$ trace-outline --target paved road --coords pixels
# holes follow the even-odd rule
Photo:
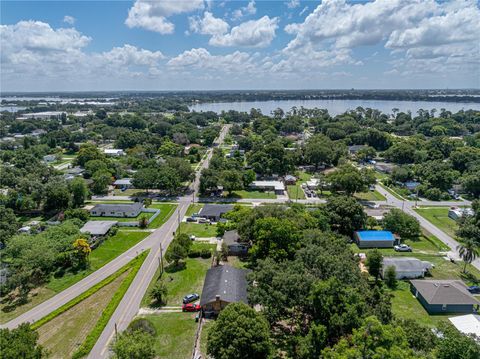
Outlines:
[[[151,258],[157,254],[156,251],[159,250],[159,244],[163,241],[164,249],[172,239],[166,236],[176,230],[178,224],[173,225],[178,219],[178,210],[182,216],[188,207],[188,203],[192,197],[180,199],[177,210],[164,225],[156,230],[150,235],[136,245],[132,247],[90,275],[49,299],[21,315],[0,326],[2,328],[8,328],[12,329],[25,322],[32,323],[42,318],[60,307],[117,271],[137,255],[148,248],[152,248],[145,263],[151,263]],[[229,127],[225,125],[217,141],[223,141]],[[202,164],[201,169],[205,168],[211,158],[212,152],[210,150],[205,160]],[[194,188],[198,190],[200,171],[198,171],[194,183]],[[138,278],[142,269],[137,276]]]
[[[154,232],[155,240],[146,259],[120,303],[110,319],[97,342],[87,358],[97,359],[106,358],[110,355],[109,348],[111,342],[115,334],[115,327],[118,332],[125,330],[133,319],[138,313],[142,299],[146,292],[149,284],[153,278],[159,265],[159,261],[161,253],[160,245],[164,252],[173,239],[173,232],[176,231],[179,225],[179,219],[184,217],[189,206],[192,202],[194,197],[198,193],[201,170],[208,167],[208,166],[214,151],[209,150],[206,157],[201,165],[197,170],[195,178],[190,188],[191,194],[180,198],[176,213],[160,228]],[[223,142],[230,126],[225,124],[218,138],[215,142],[219,145]]]

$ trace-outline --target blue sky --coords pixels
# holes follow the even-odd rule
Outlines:
[[[473,0],[457,0],[437,2],[433,0],[378,0],[366,2],[339,0],[309,1],[213,1],[195,0],[159,1],[138,0],[128,1],[1,1],[0,35],[2,52],[0,85],[2,91],[153,90],[350,88],[480,88],[480,11],[478,2]]]

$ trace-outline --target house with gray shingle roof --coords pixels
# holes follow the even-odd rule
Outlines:
[[[386,272],[389,267],[395,267],[396,278],[399,279],[410,278],[408,279],[424,277],[427,272],[433,267],[432,263],[426,261],[422,261],[416,258],[410,257],[397,256],[397,257],[383,257],[382,273],[382,277],[385,277]]]
[[[98,204],[93,207],[90,211],[90,215],[96,217],[123,217],[134,218],[138,216],[141,212],[143,208],[143,204],[139,202],[133,202],[135,203],[119,204]]]
[[[430,314],[437,313],[477,313],[480,303],[477,299],[470,294],[465,284],[459,280],[410,280],[411,285],[410,289],[413,294]]]
[[[237,231],[238,230],[231,230],[225,232],[222,238],[228,249],[228,254],[231,255],[246,255],[248,251],[248,245],[245,243],[240,242],[240,237]]]
[[[227,265],[211,267],[207,272],[205,279],[200,302],[203,311],[206,316],[215,316],[230,303],[241,302],[247,303],[247,280],[246,278],[247,270],[235,268]]]

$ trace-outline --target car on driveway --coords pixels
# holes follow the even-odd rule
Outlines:
[[[196,218],[191,217],[187,217],[186,220],[186,222],[196,222],[197,221]]]
[[[409,246],[405,244],[399,244],[401,245],[396,245],[394,246],[394,250],[398,252],[412,252],[412,248]]]
[[[480,286],[470,286],[469,288],[468,286],[468,291],[472,294],[480,294]]]
[[[195,301],[199,299],[200,298],[198,294],[196,293],[192,293],[187,295],[183,298],[183,304],[187,304]]]
[[[182,311],[185,312],[197,312],[201,310],[201,306],[198,304],[193,303],[189,303],[187,304],[183,304],[182,307]]]

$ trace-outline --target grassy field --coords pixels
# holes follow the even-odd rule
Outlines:
[[[204,320],[200,337],[200,351],[203,355],[203,357],[207,358],[207,342],[208,332],[212,326],[214,322],[213,320]]]
[[[386,199],[384,196],[377,191],[375,190],[376,191],[372,191],[357,193],[354,195],[357,199],[369,201],[385,201]]]
[[[121,189],[117,188],[115,188],[113,192],[114,192],[115,195],[124,196],[142,196],[146,194],[146,191],[143,189],[135,189],[133,188],[127,189],[123,191]]]
[[[92,295],[66,311],[42,326],[37,330],[39,334],[39,343],[47,349],[51,354],[50,358],[65,358],[70,357],[76,349],[83,341],[86,335],[92,330],[101,314],[127,275],[127,271],[113,281]]]
[[[163,277],[168,289],[168,294],[166,300],[166,305],[170,306],[181,305],[183,297],[187,294],[192,293],[202,294],[201,293],[206,272],[210,268],[211,260],[210,259],[192,258],[186,258],[186,268],[176,271],[166,267]],[[148,306],[153,304],[150,297],[150,293],[159,277],[160,273],[159,268],[150,284],[142,301],[142,306]]]
[[[300,172],[299,172],[297,176],[300,182],[305,182],[310,180],[312,176],[312,175],[306,172],[302,171]]]
[[[180,225],[180,231],[181,233],[185,233],[189,235],[194,235],[201,238],[204,237],[216,237],[217,234],[216,229],[216,225],[212,224],[205,224],[186,222],[182,222]]]
[[[170,217],[174,212],[177,206],[178,205],[172,204],[156,204],[156,203],[149,206],[149,208],[160,209],[160,214],[149,224],[148,228],[157,228],[164,224]]]
[[[203,209],[204,205],[205,204],[190,204],[186,212],[186,216],[191,216],[195,213],[199,213],[202,207]]]
[[[186,359],[191,357],[194,343],[195,331],[197,327],[198,323],[195,322],[195,313],[163,313],[156,315],[149,315],[144,317],[152,322],[156,330],[155,345],[156,352],[159,358],[178,359]]]
[[[21,306],[17,306],[14,310],[6,311],[7,307],[5,302],[0,304],[0,323],[4,323],[31,309],[37,305],[52,297],[56,294],[76,283],[115,258],[119,255],[139,242],[146,237],[149,233],[145,232],[127,232],[119,231],[116,235],[111,237],[94,250],[92,252],[90,256],[90,268],[74,273],[67,273],[60,277],[51,279],[49,283],[32,291],[32,295],[27,303]]]
[[[305,194],[302,188],[301,187],[300,183],[295,184],[297,185],[288,185],[287,187],[288,197],[293,200],[300,199],[306,199]]]
[[[237,190],[239,191],[234,191],[228,196],[225,197],[230,198],[234,198],[265,199],[276,199],[276,197],[275,193],[271,192],[267,192],[251,190]]]
[[[448,207],[419,207],[421,208],[415,209],[415,211],[447,234],[455,238],[455,232],[458,228],[458,225],[456,221],[448,217],[448,213],[449,209]]]

